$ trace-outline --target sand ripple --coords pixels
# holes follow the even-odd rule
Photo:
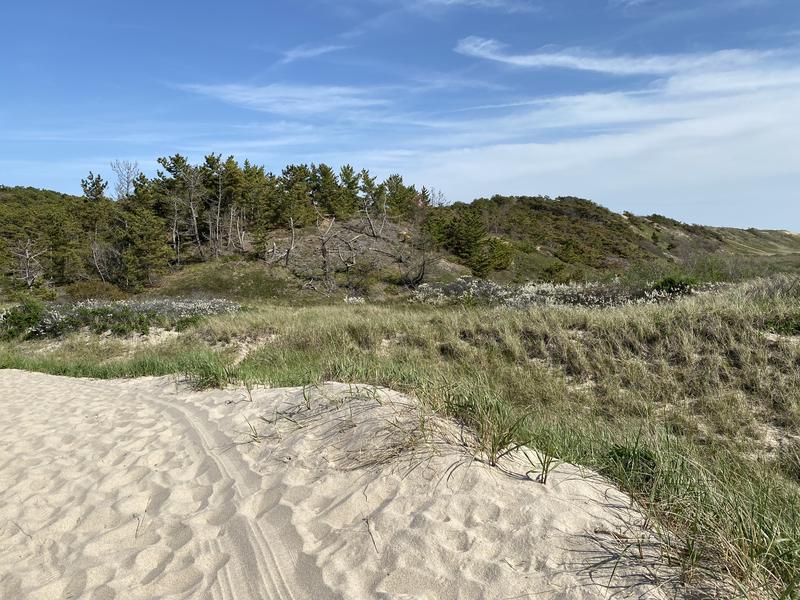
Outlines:
[[[305,393],[299,389],[255,390],[252,402],[239,390],[195,392],[166,378],[106,382],[70,379],[15,371],[0,371],[0,598],[9,600],[201,598],[218,599],[313,598],[594,598],[664,598],[651,539],[639,527],[625,497],[598,478],[563,465],[545,487],[519,475],[525,469],[511,460],[507,474],[469,459],[452,424],[432,418],[399,394],[360,390],[334,383]],[[617,554],[623,540],[644,539],[645,561]]]

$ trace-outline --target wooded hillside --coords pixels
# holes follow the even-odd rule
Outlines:
[[[786,232],[692,226],[658,215],[643,217],[617,214],[587,200],[575,198],[501,197],[445,205],[437,194],[405,184],[400,174],[379,182],[366,171],[346,166],[337,172],[326,165],[290,165],[277,175],[258,166],[211,154],[196,166],[180,155],[159,159],[160,171],[151,179],[142,174],[134,163],[112,163],[117,179],[111,191],[106,181],[91,173],[82,181],[83,197],[32,188],[0,187],[0,263],[4,288],[34,290],[91,281],[133,292],[155,285],[163,275],[191,264],[238,257],[280,270],[298,282],[328,292],[340,287],[366,287],[372,282],[413,287],[423,280],[445,276],[436,265],[457,263],[476,276],[508,281],[596,279],[623,275],[637,269],[690,271],[708,279],[733,278],[764,267],[783,269],[795,267],[800,256],[800,236]]]

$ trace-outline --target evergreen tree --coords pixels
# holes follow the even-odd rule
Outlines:
[[[347,200],[347,196],[332,168],[324,164],[313,167],[312,178],[312,201],[315,207],[324,215],[331,215],[341,220],[345,220],[352,216],[353,207]]]
[[[378,237],[382,232],[388,212],[386,189],[385,185],[381,184],[377,184],[376,179],[370,175],[368,171],[365,169],[360,172],[360,208],[361,212],[368,222],[369,232],[372,237]]]
[[[351,165],[345,165],[340,169],[339,180],[342,188],[341,205],[341,213],[347,216],[344,218],[350,218],[356,213],[359,208],[359,198],[360,176]]]
[[[280,194],[276,207],[275,222],[285,226],[291,222],[296,226],[301,227],[313,223],[316,215],[313,209],[312,200],[311,171],[307,165],[290,165],[284,169],[280,179]]]
[[[102,179],[101,175],[95,175],[90,171],[86,179],[81,179],[81,185],[85,197],[90,201],[96,202],[102,200],[105,196],[105,191],[108,185],[108,183]]]
[[[450,222],[446,237],[445,246],[456,256],[467,262],[478,252],[483,241],[487,235],[487,231],[479,213],[468,206],[458,212],[454,219]]]
[[[401,175],[397,174],[392,174],[383,184],[386,190],[387,205],[390,213],[393,217],[405,220],[411,219],[416,211],[420,208],[421,200],[420,195],[413,186],[406,186]]]
[[[152,201],[147,198],[154,189],[149,185],[138,185],[136,190],[123,207],[121,218],[124,223],[124,228],[120,233],[118,241],[122,265],[121,282],[126,288],[136,291],[154,283],[157,277],[167,271],[171,252],[165,237],[166,224],[149,207]]]

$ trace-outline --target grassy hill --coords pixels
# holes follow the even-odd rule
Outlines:
[[[479,211],[489,232],[511,242],[517,253],[513,266],[505,276],[516,281],[541,280],[594,279],[624,274],[632,269],[656,275],[680,270],[704,279],[724,279],[744,277],[766,270],[791,270],[800,266],[800,235],[785,231],[725,228],[686,224],[660,215],[638,216],[629,213],[619,214],[587,200],[570,197],[552,199],[545,197],[496,197],[479,199],[470,205]]]

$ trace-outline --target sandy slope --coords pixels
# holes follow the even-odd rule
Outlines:
[[[300,389],[254,390],[251,402],[243,390],[195,392],[166,378],[106,382],[63,378],[15,371],[0,371],[0,599],[299,598],[660,598],[668,595],[652,573],[652,545],[643,544],[645,559],[616,553],[631,540],[648,537],[638,529],[625,497],[598,478],[563,465],[545,487],[524,475],[532,466],[521,456],[507,463],[508,474],[471,460],[459,443],[462,433],[454,425],[426,415],[410,400],[393,393],[332,384],[305,393]]]

